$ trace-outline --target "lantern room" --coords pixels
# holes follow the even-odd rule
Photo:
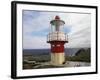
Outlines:
[[[63,27],[65,23],[62,19],[61,21],[59,16],[56,16],[55,19],[50,21],[51,27],[51,32],[60,31],[64,30],[63,29]]]

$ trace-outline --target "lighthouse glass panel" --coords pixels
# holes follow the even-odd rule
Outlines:
[[[67,67],[86,67],[91,66],[91,14],[89,13],[64,12],[48,11],[30,10],[25,10],[25,8],[22,12],[22,22],[23,28],[22,26],[23,36],[23,66],[22,66],[24,70],[29,69],[34,69],[51,68],[58,68]]]
[[[51,31],[49,32],[55,32],[56,30],[56,29],[55,25],[51,25]]]
[[[51,27],[50,32],[54,32],[57,31],[55,25],[51,25]],[[62,25],[60,26],[58,31],[61,32],[61,31],[64,32],[64,25]]]

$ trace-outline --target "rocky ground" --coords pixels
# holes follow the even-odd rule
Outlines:
[[[51,65],[50,62],[42,62],[44,63],[40,62],[36,63],[33,61],[35,63],[29,62],[31,63],[24,64],[23,69],[33,69],[46,68],[53,68],[66,67],[81,67],[88,66],[92,65],[88,62],[82,62],[70,61],[66,61],[66,63],[62,65],[56,66]]]

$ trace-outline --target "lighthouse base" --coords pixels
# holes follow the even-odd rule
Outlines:
[[[51,65],[58,66],[60,66],[64,64],[65,62],[65,54],[63,53],[51,53]]]

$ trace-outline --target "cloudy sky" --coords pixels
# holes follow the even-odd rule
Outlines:
[[[49,44],[45,41],[47,41],[47,35],[50,31],[50,21],[57,15],[59,15],[61,19],[65,21],[64,30],[64,32],[68,34],[69,39],[69,43],[66,43],[65,45],[66,49],[67,47],[72,48],[86,47],[90,47],[91,45],[91,14],[81,13],[75,13],[67,12],[69,13],[65,12],[67,13],[59,12],[47,12],[39,11],[27,10],[23,10],[22,17],[23,15],[22,19],[23,23],[23,48],[26,49],[37,49],[46,48],[50,48],[50,44]]]

